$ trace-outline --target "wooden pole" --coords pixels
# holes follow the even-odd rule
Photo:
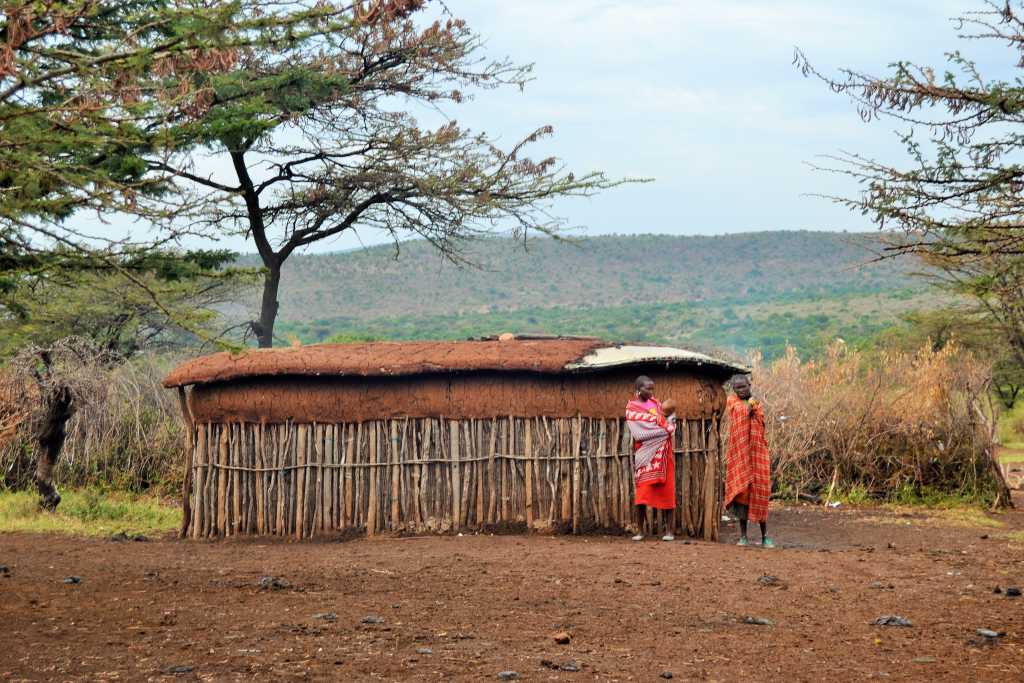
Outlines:
[[[391,419],[391,433],[390,456],[392,464],[391,501],[391,521],[390,528],[394,531],[398,531],[400,527],[400,519],[401,509],[400,504],[401,486],[401,469],[400,460],[401,454],[397,420]]]
[[[457,420],[449,420],[449,435],[451,467],[452,511],[453,528],[457,528],[461,526],[460,520],[461,502],[461,474],[459,466],[460,451],[459,442],[459,428]]]
[[[534,507],[533,484],[533,463],[532,459],[533,455],[532,430],[531,420],[527,418],[523,420],[524,427],[523,446],[524,455],[527,459],[525,465],[525,497],[526,521],[528,530],[534,529]]]
[[[578,534],[582,531],[581,522],[582,495],[581,490],[581,472],[580,449],[582,437],[582,419],[578,414],[572,423],[572,455],[573,459],[572,484],[572,526],[574,534]]]
[[[194,464],[194,422],[188,406],[186,391],[184,387],[179,386],[177,392],[184,425],[184,465],[185,469],[182,487],[182,506],[183,510],[181,526],[179,532],[179,539],[187,536],[192,519],[192,514],[190,498],[191,494]]]
[[[378,455],[377,422],[374,421],[368,424],[369,432],[369,460],[371,467],[369,470],[370,481],[369,486],[369,494],[367,518],[367,534],[371,536],[375,535],[377,527],[377,499],[378,495],[377,486],[377,469]]]
[[[205,521],[204,510],[205,482],[209,469],[210,461],[208,455],[208,448],[207,439],[208,425],[199,425],[196,431],[195,455],[194,464],[199,465],[196,469],[193,480],[193,492],[192,497],[194,504],[192,510],[191,537],[200,537],[203,533]]]

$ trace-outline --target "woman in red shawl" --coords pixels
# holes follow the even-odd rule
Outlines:
[[[634,470],[637,535],[633,537],[634,542],[642,540],[646,517],[647,507],[666,511],[664,541],[674,541],[675,513],[675,499],[674,442],[675,418],[667,409],[670,402],[666,402],[665,408],[653,395],[655,383],[648,376],[637,377],[635,384],[636,394],[626,407],[626,421],[634,442]]]
[[[763,408],[752,396],[750,379],[745,375],[737,375],[732,382],[734,394],[727,398],[727,412],[729,420],[729,437],[726,458],[726,483],[724,501],[725,506],[731,506],[733,513],[739,521],[741,536],[737,545],[748,546],[747,530],[748,520],[759,522],[763,547],[772,548],[776,545],[767,535],[766,528],[769,498],[771,493],[770,460],[765,434],[765,420]]]

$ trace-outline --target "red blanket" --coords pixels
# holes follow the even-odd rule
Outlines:
[[[726,462],[726,486],[724,503],[727,507],[733,500],[746,494],[749,509],[748,516],[750,521],[759,522],[767,520],[769,499],[771,491],[770,468],[770,458],[765,435],[765,421],[763,409],[759,403],[755,403],[751,411],[751,405],[731,394],[727,401],[727,411],[730,423]]]
[[[634,443],[634,467],[635,483],[638,485],[651,483],[658,484],[664,483],[668,477],[669,465],[674,458],[673,439],[675,424],[664,417],[660,402],[652,398],[655,407],[652,412],[644,408],[643,403],[633,399],[626,406],[626,421]]]

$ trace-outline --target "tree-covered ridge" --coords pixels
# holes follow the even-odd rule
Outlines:
[[[712,237],[606,236],[581,239],[575,245],[536,239],[523,251],[521,245],[504,240],[485,240],[474,246],[479,270],[459,269],[439,261],[431,250],[418,243],[405,244],[397,260],[391,247],[297,257],[285,274],[283,306],[287,310],[281,332],[309,343],[340,338],[457,338],[509,331],[596,335],[615,340],[676,343],[743,353],[759,351],[770,357],[780,354],[788,342],[811,354],[838,336],[854,344],[894,325],[905,312],[931,305],[933,296],[910,272],[913,264],[894,261],[870,264],[874,235],[782,231]],[[343,287],[353,296],[334,296]]]
[[[406,243],[398,256],[391,246],[320,255],[300,255],[284,269],[282,319],[294,323],[334,317],[369,319],[382,316],[473,313],[569,306],[612,306],[665,303],[751,303],[760,300],[789,301],[888,291],[921,285],[909,274],[910,262],[870,264],[872,236],[840,233],[779,231],[708,237],[680,237],[659,235],[590,237],[569,244],[546,239],[531,240],[524,251],[521,243],[497,239],[476,242],[472,252],[479,269],[457,268],[438,259],[434,251],[421,242]]]

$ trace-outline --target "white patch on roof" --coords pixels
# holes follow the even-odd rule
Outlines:
[[[737,372],[748,372],[746,367],[698,352],[673,347],[655,346],[623,345],[596,349],[577,361],[566,366],[566,370],[579,370],[594,369],[653,362],[677,363],[695,365],[711,365]]]

